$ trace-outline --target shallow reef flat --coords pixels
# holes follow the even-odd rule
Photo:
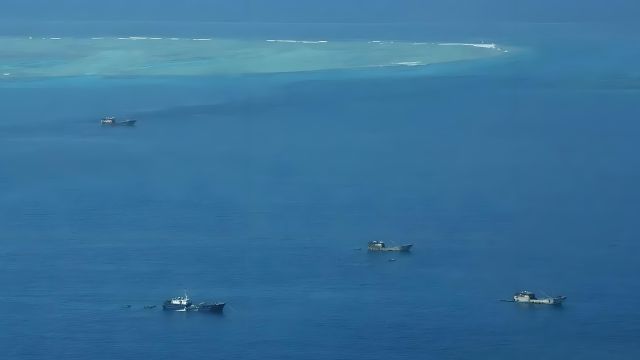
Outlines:
[[[203,37],[186,38],[164,37],[131,36],[112,38],[103,37],[83,38],[35,37],[0,37],[0,79],[87,76],[187,76],[225,74],[296,72],[395,66],[421,66],[438,63],[478,59],[505,55],[510,50],[492,43],[450,43],[383,41],[372,40],[347,41],[280,39],[251,40],[223,39]]]

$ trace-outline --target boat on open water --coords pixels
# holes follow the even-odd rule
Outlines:
[[[567,297],[565,296],[559,296],[539,298],[532,292],[528,291],[520,291],[513,296],[513,301],[519,303],[539,304],[548,305],[561,305]]]
[[[184,296],[175,297],[167,300],[163,304],[163,310],[170,311],[196,311],[205,312],[222,313],[225,305],[225,303],[221,302],[202,302],[197,304],[193,304],[192,300],[190,299],[185,290]]]
[[[113,116],[107,116],[101,119],[101,125],[108,126],[131,126],[135,125],[136,121],[137,120],[132,120],[128,119],[123,121],[119,121]]]
[[[387,247],[384,242],[380,241],[370,241],[368,244],[368,250],[371,251],[391,251],[404,252],[408,252],[411,250],[412,244],[408,244],[404,245]]]

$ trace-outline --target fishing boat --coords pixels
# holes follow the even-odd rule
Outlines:
[[[380,241],[370,241],[368,244],[368,250],[371,251],[391,251],[404,252],[408,252],[411,250],[412,244],[409,244],[397,246],[387,247],[384,242]]]
[[[165,301],[163,304],[163,310],[172,311],[194,311],[205,312],[222,313],[226,303],[220,302],[203,302],[196,304],[194,304],[185,291],[184,296],[175,297]]]
[[[519,303],[541,304],[548,305],[561,305],[566,298],[566,296],[561,296],[538,298],[533,292],[527,291],[520,291],[513,296],[513,301]]]

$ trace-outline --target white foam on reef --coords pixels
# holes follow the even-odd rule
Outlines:
[[[52,37],[48,39],[52,40],[61,40],[61,38],[57,37]]]
[[[100,37],[94,37],[90,39],[94,40],[101,40],[104,38]]]
[[[146,37],[134,36],[130,36],[128,37],[119,37],[116,39],[121,40],[135,40],[133,41],[141,40],[145,40],[149,39]]]
[[[279,39],[268,39],[267,42],[287,43],[295,43],[314,44],[319,44],[328,43],[328,41],[326,40],[319,40],[315,41],[309,40],[299,40]]]
[[[443,43],[438,43],[438,45],[443,46],[468,46],[480,48],[493,49],[497,49],[497,45],[494,43]]]
[[[172,37],[174,38],[169,38],[169,40],[176,41],[181,39],[179,38]]]
[[[393,65],[408,66],[417,66],[424,65],[422,62],[418,61],[406,61],[404,62],[399,62],[393,63]]]
[[[196,41],[210,41],[213,39],[209,38],[194,38],[191,40]]]
[[[149,40],[161,40],[164,38],[158,37],[153,37],[149,38]]]
[[[10,73],[3,73],[3,76],[9,76],[12,74]]]

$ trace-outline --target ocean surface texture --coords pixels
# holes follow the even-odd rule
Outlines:
[[[640,85],[638,29],[599,24],[404,25],[113,23],[0,26],[0,357],[10,359],[536,359],[640,359],[640,273],[638,232],[640,207]],[[226,301],[224,315],[162,312],[160,303],[187,290],[195,301]],[[520,290],[569,297],[563,307],[525,306],[500,301]],[[411,254],[367,253],[367,241],[415,245]],[[98,120],[107,115],[138,120],[136,127],[103,127]]]

